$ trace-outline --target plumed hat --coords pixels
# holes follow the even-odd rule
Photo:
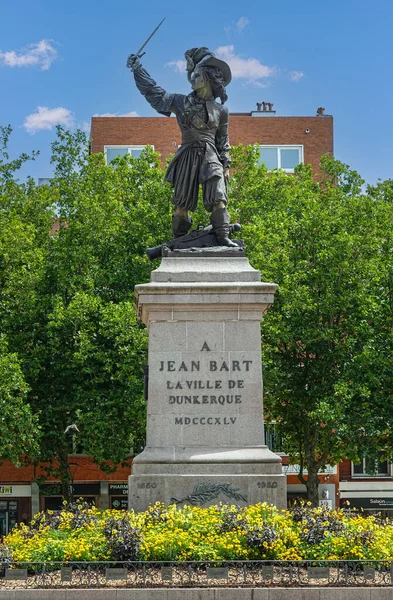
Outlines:
[[[201,47],[199,48],[193,48],[185,52],[185,56],[187,64],[188,79],[196,66],[208,66],[217,67],[222,72],[224,80],[224,85],[226,86],[231,82],[232,76],[230,68],[228,64],[222,60],[217,58],[213,52],[206,47]]]

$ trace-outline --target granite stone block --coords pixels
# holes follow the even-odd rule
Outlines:
[[[389,587],[381,588],[371,587],[370,590],[370,600],[393,600],[393,588],[387,588]]]
[[[117,594],[117,590],[113,588],[114,589],[102,588],[95,589],[66,589],[66,600],[116,600]]]
[[[212,322],[191,322],[186,324],[187,334],[187,351],[197,353],[206,352],[219,352],[224,350],[224,329],[225,325],[223,321],[216,321]]]
[[[270,590],[261,588],[257,588],[252,590],[253,594],[251,597],[251,600],[268,600],[269,596],[268,597],[269,591]]]
[[[316,588],[299,589],[289,588],[269,588],[268,600],[320,600],[320,590]]]
[[[0,589],[0,600],[15,600],[15,590],[6,590]]]
[[[149,352],[165,352],[168,347],[168,341],[170,338],[170,343],[171,347],[179,351],[186,350],[186,323],[174,323],[161,322],[157,323],[152,323],[149,330]]]
[[[370,600],[370,596],[371,592],[370,588],[324,588],[322,592],[321,588],[320,600]]]
[[[208,322],[227,321],[238,320],[238,309],[232,306],[224,307],[220,306],[218,310],[214,311],[210,309],[209,311],[207,306],[205,311],[201,311],[200,307],[196,310],[186,310],[179,306],[174,306],[172,313],[172,317],[173,321],[200,322]]]
[[[215,590],[213,589],[202,588],[186,589],[173,589],[169,588],[168,593],[167,600],[216,600],[215,595]]]
[[[261,334],[259,322],[251,321],[236,321],[234,322],[225,322],[224,339],[224,351],[241,351],[245,352],[250,351],[261,351]]]
[[[117,595],[116,600],[168,600],[168,593],[167,589],[117,589]]]
[[[249,588],[236,589],[226,588],[217,588],[216,591],[216,596],[215,600],[254,600],[256,590],[253,590]],[[268,600],[267,592],[265,596],[261,596],[259,600]],[[267,591],[268,590],[262,590]]]
[[[158,270],[153,272],[150,284],[137,285],[135,289],[139,317],[149,325],[149,372],[146,449],[133,461],[133,474],[130,478],[129,506],[143,511],[156,500],[170,501],[189,497],[197,484],[231,485],[249,502],[266,501],[284,506],[285,492],[280,458],[260,445],[264,438],[263,425],[260,317],[271,303],[277,286],[260,282],[260,274],[242,257],[222,259],[192,256],[186,258],[164,257]],[[220,491],[215,501],[225,501]]]
[[[260,282],[260,272],[252,268],[246,257],[209,257],[205,256],[193,257],[178,257],[172,256],[162,258],[160,266],[156,270],[152,272],[151,282],[205,282],[210,281],[214,282],[241,281],[250,282],[248,281]]]
[[[38,600],[37,595],[39,592],[39,600],[66,600],[66,590],[58,589],[44,589],[40,590],[26,589],[16,589],[15,592],[15,596],[13,596],[13,600],[35,600],[36,597]]]

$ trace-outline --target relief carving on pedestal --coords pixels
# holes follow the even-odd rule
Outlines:
[[[203,505],[217,498],[221,493],[231,500],[247,502],[247,495],[240,493],[238,489],[233,488],[230,484],[226,483],[222,484],[206,483],[202,483],[196,485],[191,493],[184,498],[180,499],[172,497],[170,501],[176,503],[190,502],[192,504],[196,504]]]

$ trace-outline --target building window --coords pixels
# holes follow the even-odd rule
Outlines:
[[[259,162],[260,164],[264,163],[269,170],[271,170],[279,168],[289,173],[293,173],[296,166],[302,162],[303,162],[303,145],[296,146],[292,145],[281,146],[265,145],[260,145],[260,157]]]
[[[110,164],[111,161],[120,156],[120,157],[129,154],[135,158],[139,158],[143,149],[147,146],[143,145],[135,145],[131,146],[121,145],[105,145],[104,148],[104,152],[106,156],[106,163]]]
[[[378,459],[364,457],[359,463],[352,463],[352,475],[355,477],[386,477],[391,475],[391,470],[390,465],[387,460],[383,460],[379,461]]]

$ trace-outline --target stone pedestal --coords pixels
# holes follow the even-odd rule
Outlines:
[[[243,505],[264,501],[286,507],[286,483],[281,466],[281,459],[264,445],[260,322],[264,313],[273,302],[276,285],[260,282],[260,275],[240,253],[229,253],[225,256],[180,251],[163,258],[160,267],[151,273],[151,283],[135,286],[139,317],[149,329],[149,369],[147,435],[146,449],[133,460],[132,474],[129,479],[129,507],[139,511],[158,501],[205,505],[221,502]]]

